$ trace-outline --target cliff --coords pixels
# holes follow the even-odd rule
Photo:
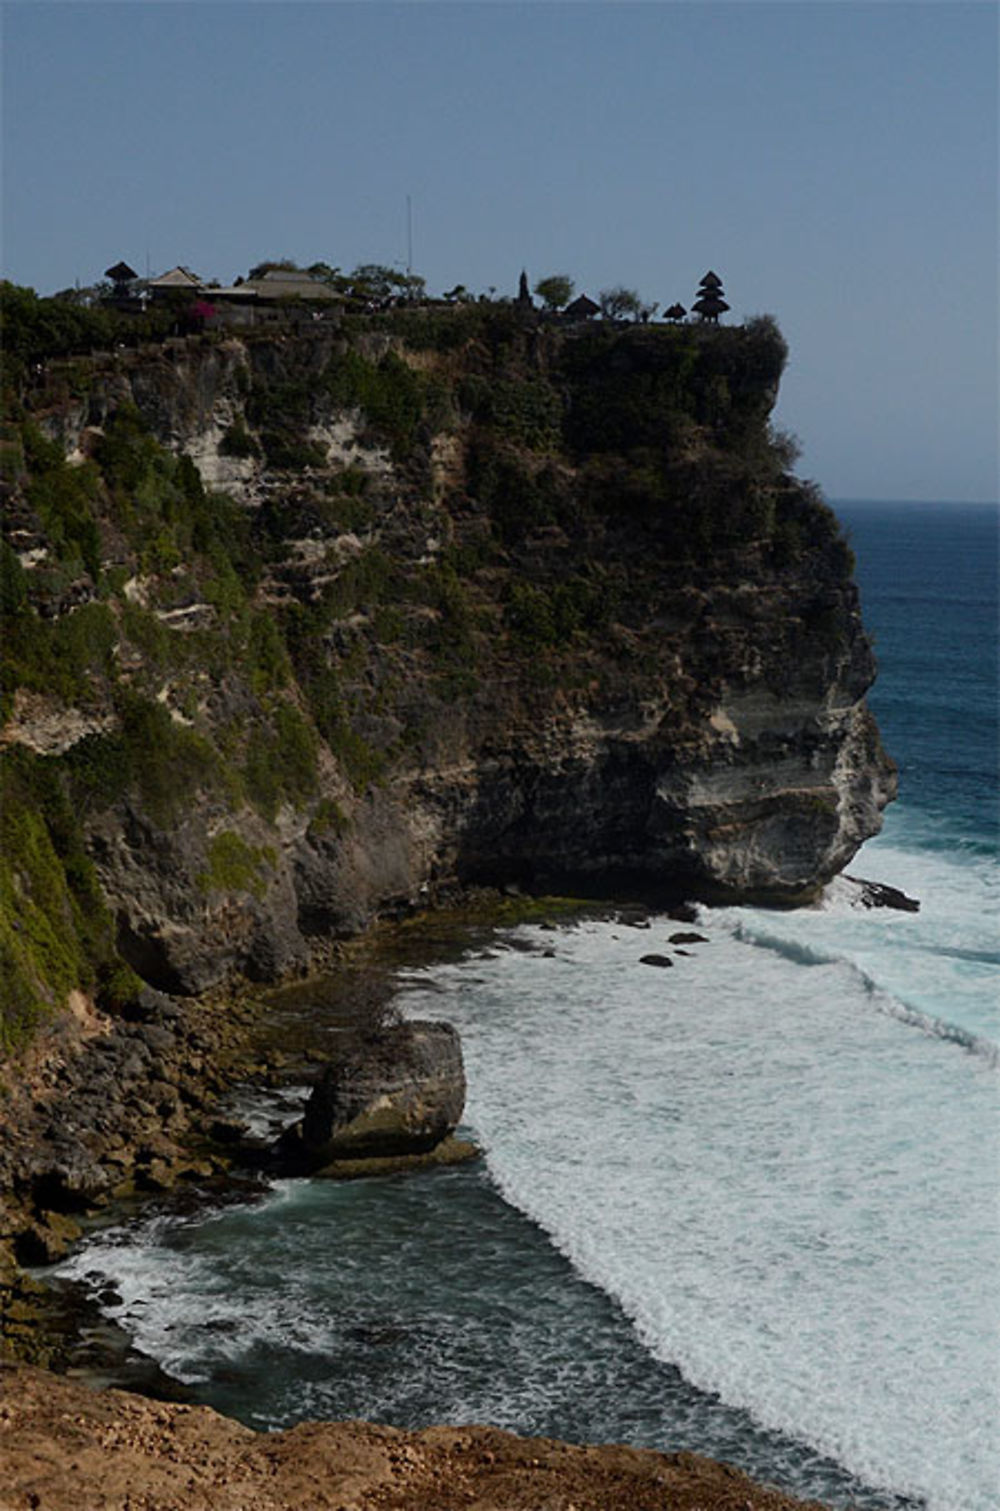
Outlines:
[[[316,942],[357,932],[379,913],[433,900],[458,882],[516,883],[525,889],[792,903],[809,899],[877,828],[895,779],[863,697],[875,673],[843,537],[815,490],[787,473],[788,447],[769,425],[786,347],[768,317],[735,328],[560,326],[492,306],[311,323],[238,339],[200,338],[50,363],[22,380],[3,430],[5,663],[2,706],[4,1042],[14,1046],[76,987],[117,1010],[145,983],[173,993],[200,993],[237,973],[268,980],[306,966]]]

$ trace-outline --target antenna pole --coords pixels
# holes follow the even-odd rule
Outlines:
[[[407,215],[407,275],[410,276],[412,272],[412,204],[411,197],[408,193],[406,197]]]

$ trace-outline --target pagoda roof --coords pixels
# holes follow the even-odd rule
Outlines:
[[[713,271],[709,270],[700,281],[700,286],[704,288],[722,288],[722,280]]]
[[[591,316],[597,313],[600,307],[585,294],[581,294],[566,307],[564,313],[568,315]]]
[[[121,261],[106,270],[104,276],[117,282],[136,279],[138,275],[127,263]]]

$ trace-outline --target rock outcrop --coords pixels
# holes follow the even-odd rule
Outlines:
[[[915,913],[920,910],[920,901],[909,896],[901,890],[887,884],[849,876],[845,876],[844,881],[852,885],[856,892],[851,900],[853,905],[869,909],[885,908]]]
[[[313,1090],[297,1135],[306,1160],[320,1167],[341,1160],[374,1159],[426,1154],[455,1131],[464,1110],[466,1087],[460,1041],[457,1031],[449,1023],[413,1020],[391,1025],[359,1040],[323,1073]]]

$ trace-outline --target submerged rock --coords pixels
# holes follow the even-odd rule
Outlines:
[[[306,1160],[320,1166],[343,1160],[378,1159],[403,1155],[421,1155],[433,1149],[455,1130],[464,1109],[466,1086],[459,1035],[453,1026],[444,1022],[411,1021],[384,1028],[372,1037],[360,1038],[341,1060],[327,1069],[314,1089],[295,1137]]]
[[[846,875],[843,879],[859,889],[857,895],[853,900],[854,904],[867,908],[887,908],[910,912],[918,912],[921,905],[919,900],[912,898],[899,889],[889,885]]]

